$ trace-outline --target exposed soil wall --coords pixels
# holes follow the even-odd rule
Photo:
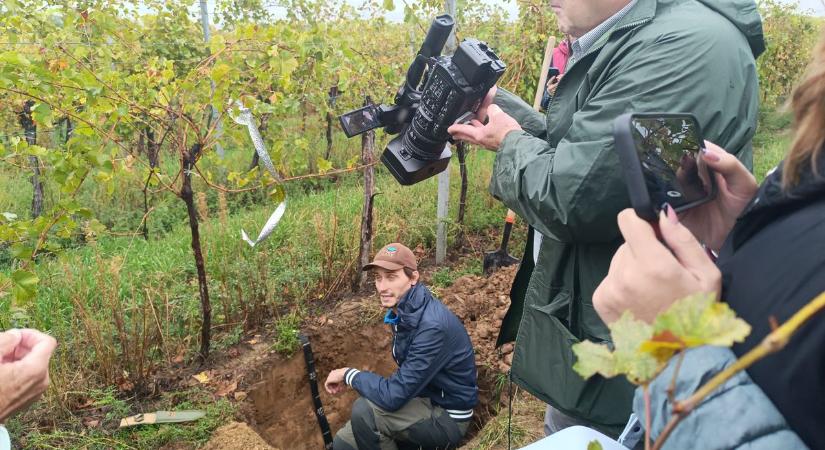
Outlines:
[[[343,302],[325,316],[310,320],[302,330],[310,339],[315,357],[322,402],[333,433],[348,421],[352,404],[357,397],[357,393],[351,390],[337,396],[328,395],[323,389],[323,381],[331,370],[342,367],[353,367],[389,376],[396,368],[391,353],[391,332],[382,322],[383,311],[378,307],[374,294]],[[303,353],[299,352],[289,358],[271,357],[255,362],[243,378],[248,392],[246,415],[247,422],[272,446],[283,449],[323,449],[323,440],[314,412]],[[434,289],[435,293],[465,324],[474,346],[479,373],[480,403],[476,410],[476,430],[490,417],[496,379],[509,369],[511,345],[504,354],[494,348],[499,325],[509,303],[508,294],[516,268],[510,267],[499,271],[489,278],[470,276],[460,277],[450,288]]]

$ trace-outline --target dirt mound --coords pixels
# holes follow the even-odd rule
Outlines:
[[[500,269],[489,278],[469,275],[456,279],[452,286],[440,292],[441,300],[461,319],[471,338],[476,354],[476,363],[495,372],[505,373],[509,370],[512,359],[513,344],[505,344],[499,352],[495,347],[498,332],[510,302],[509,293],[517,266]]]
[[[357,397],[357,393],[351,390],[338,396],[328,395],[323,389],[323,381],[331,370],[342,367],[354,367],[388,376],[397,368],[391,356],[391,331],[380,321],[383,313],[373,295],[341,302],[330,314],[309,321],[302,330],[310,339],[315,358],[321,399],[333,433],[348,421],[352,404]],[[268,443],[279,448],[300,449],[322,449],[323,442],[314,411],[303,354],[300,352],[289,358],[274,358],[267,361],[258,369],[251,371],[245,376],[251,407],[246,419]],[[499,325],[509,303],[508,294],[516,268],[512,267],[501,270],[489,278],[470,276],[460,277],[448,288],[437,289],[436,294],[464,323],[474,345],[478,367],[481,403],[477,409],[477,424],[479,428],[488,417],[496,373],[506,372],[511,355],[498,352],[494,347]]]
[[[216,430],[209,442],[201,450],[228,450],[232,449],[257,450],[278,450],[268,444],[253,430],[246,423],[232,422]]]

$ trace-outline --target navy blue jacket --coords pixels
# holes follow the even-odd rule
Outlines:
[[[423,284],[417,283],[400,300],[397,307],[398,324],[393,325],[393,357],[399,367],[388,379],[374,373],[350,369],[345,373],[345,382],[366,398],[384,410],[395,411],[401,408],[410,400],[417,397],[429,398],[432,403],[443,408],[456,420],[469,420],[478,401],[477,375],[472,344],[464,326],[454,314],[429,292]]]

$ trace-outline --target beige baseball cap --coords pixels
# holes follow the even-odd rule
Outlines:
[[[406,267],[412,270],[417,270],[417,261],[412,251],[407,247],[399,243],[390,243],[377,252],[372,262],[364,266],[362,270],[369,270],[378,267],[394,271]]]

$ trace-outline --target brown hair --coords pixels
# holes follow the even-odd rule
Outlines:
[[[804,169],[810,167],[817,176],[817,160],[822,155],[825,144],[825,32],[814,50],[812,60],[807,69],[805,74],[794,90],[789,105],[793,112],[794,118],[794,138],[785,160],[782,177],[784,189],[788,189],[793,187],[800,181],[800,177]]]
[[[408,278],[412,279],[415,271],[412,269],[407,267],[403,267],[403,271]]]

